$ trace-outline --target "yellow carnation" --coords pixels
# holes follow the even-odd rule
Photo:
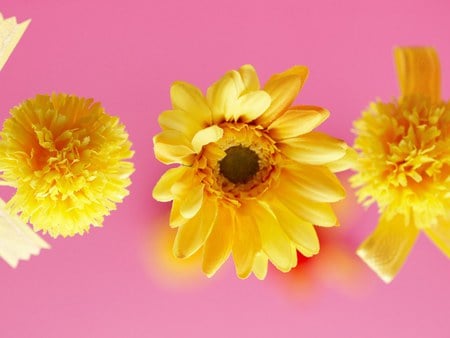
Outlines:
[[[397,48],[395,54],[402,96],[390,103],[377,102],[372,103],[355,124],[356,138],[354,146],[362,152],[356,167],[358,172],[352,179],[354,186],[359,187],[358,194],[359,200],[367,206],[377,202],[381,215],[378,226],[374,232],[358,249],[358,253],[375,272],[386,282],[390,282],[402,266],[420,231],[423,230],[428,236],[446,255],[450,257],[450,104],[441,100],[440,93],[440,72],[437,54],[433,48]]]
[[[42,230],[55,237],[82,234],[89,229],[90,225],[101,226],[104,218],[128,193],[127,188],[131,183],[130,176],[133,171],[133,164],[125,160],[132,157],[131,144],[123,126],[116,117],[108,116],[100,104],[92,100],[64,94],[39,95],[11,109],[11,117],[5,121],[0,137],[0,169],[2,182],[18,189],[7,205],[12,213],[19,213],[24,221],[30,221],[35,230]]]

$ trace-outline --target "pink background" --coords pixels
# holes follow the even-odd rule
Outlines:
[[[47,238],[53,247],[13,270],[0,260],[0,337],[243,337],[329,337],[450,337],[450,272],[448,260],[422,235],[397,279],[387,287],[351,254],[358,276],[334,281],[329,267],[313,274],[305,263],[303,280],[308,280],[309,288],[294,279],[302,271],[282,276],[271,269],[265,282],[237,279],[230,261],[211,281],[202,276],[196,263],[176,264],[161,248],[159,234],[166,227],[164,214],[169,208],[152,200],[150,191],[165,167],[153,158],[151,137],[158,131],[157,115],[170,107],[169,86],[174,80],[186,80],[204,89],[226,71],[247,63],[253,63],[264,81],[272,74],[296,64],[309,65],[311,73],[298,102],[325,106],[333,112],[323,129],[352,143],[351,124],[370,100],[379,97],[387,101],[398,93],[392,58],[392,48],[397,45],[434,45],[442,58],[443,97],[450,97],[450,4],[449,0],[385,1],[213,1],[201,0],[189,1],[1,0],[0,10],[6,17],[17,16],[20,21],[31,18],[32,23],[0,75],[0,118],[4,121],[10,107],[38,93],[65,92],[92,97],[102,102],[110,114],[119,116],[126,125],[134,144],[136,169],[130,195],[106,221],[103,228],[92,229],[88,236],[54,240]],[[350,254],[376,224],[377,214],[374,208],[364,214],[351,198],[345,210],[340,210],[346,221],[345,242]],[[349,276],[341,264],[331,264],[331,272]]]

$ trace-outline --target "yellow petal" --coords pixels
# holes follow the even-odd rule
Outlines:
[[[234,215],[228,208],[220,207],[218,214],[217,219],[209,236],[204,246],[202,270],[208,277],[212,277],[216,272],[220,268],[230,255],[233,243],[234,231]]]
[[[200,211],[191,219],[179,227],[176,236],[173,249],[175,256],[179,258],[185,258],[189,257],[197,251],[206,241],[211,231],[213,225],[216,219],[218,207],[216,198],[205,198]]]
[[[299,136],[310,132],[326,120],[329,116],[329,111],[323,108],[314,106],[297,106],[291,108],[275,120],[268,128],[271,137],[276,140],[280,140]]]
[[[175,228],[176,228],[186,223],[189,220],[181,216],[180,210],[180,206],[182,202],[182,200],[176,197],[173,201],[171,210],[170,215],[169,223],[170,227]]]
[[[260,84],[258,76],[253,66],[248,64],[243,66],[242,66],[239,70],[245,89],[244,93],[246,93],[250,91],[256,91],[260,89]]]
[[[160,114],[158,121],[160,125],[163,130],[175,130],[180,132],[185,135],[188,140],[191,140],[194,135],[200,130],[208,126],[207,125],[204,120],[196,119],[196,117],[189,113],[181,110],[168,110]]]
[[[195,185],[199,185],[201,181],[199,177],[197,176],[197,172],[195,168],[189,167],[184,167],[187,169],[182,170],[182,175],[179,180],[173,183],[171,187],[171,192],[174,197],[179,199],[184,200],[191,191]]]
[[[319,202],[336,202],[345,198],[346,193],[336,176],[327,168],[323,166],[297,165],[289,165],[284,168],[281,174],[281,180],[290,187],[288,188],[296,191],[296,193],[307,199]]]
[[[212,125],[212,126],[205,128],[201,130],[196,133],[192,140],[192,145],[195,152],[199,154],[202,149],[202,147],[210,143],[218,141],[223,135],[223,129],[216,125]]]
[[[211,108],[212,112],[213,124],[221,123],[224,119],[231,120],[235,111],[239,97],[245,89],[241,76],[238,72],[233,70],[227,73],[218,81],[208,88],[207,93],[207,100]]]
[[[273,191],[274,194],[280,201],[284,205],[300,218],[308,222],[319,226],[328,227],[337,226],[338,224],[336,216],[332,208],[328,203],[324,203],[312,201],[303,197],[296,189],[292,189],[289,187],[280,186],[278,189]]]
[[[303,66],[294,66],[286,71],[272,76],[263,89],[272,97],[271,105],[261,117],[257,121],[259,124],[265,127],[269,126],[271,122],[278,118],[294,101],[301,89],[308,75],[308,69]]]
[[[239,278],[246,279],[252,271],[254,261],[256,253],[261,250],[261,244],[260,235],[254,217],[248,212],[248,208],[243,204],[236,212],[235,235],[232,250],[233,259],[235,263],[236,272]]]
[[[277,143],[277,147],[288,157],[298,162],[315,165],[320,165],[341,159],[346,153],[348,146],[343,141],[319,132],[311,132],[301,136],[283,140]]]
[[[208,165],[211,167],[213,167],[221,160],[226,156],[226,152],[216,143],[212,144],[210,144],[207,146],[203,148],[203,150],[202,157],[207,159]]]
[[[33,231],[17,215],[13,214],[6,210],[4,201],[0,199],[0,258],[4,259],[9,266],[16,268],[20,260],[28,260],[33,255],[38,255],[41,249],[49,249],[50,247],[46,242]]]
[[[0,12],[0,69],[1,71],[14,49],[17,45],[28,26],[31,20],[27,20],[19,24],[17,22],[15,17],[4,19]]]
[[[268,259],[267,255],[263,252],[261,251],[257,253],[256,254],[254,260],[252,271],[259,280],[264,280],[267,274],[268,264]]]
[[[212,113],[201,91],[196,87],[188,83],[179,81],[174,83],[171,87],[170,93],[172,104],[174,109],[184,111],[189,118],[196,121],[196,123],[206,126],[212,123]]]
[[[291,240],[290,243],[290,248],[291,254],[290,253],[291,260],[290,264],[292,269],[296,267],[298,262],[297,253],[297,249],[295,245]]]
[[[177,182],[172,185],[171,190],[172,196],[174,196],[170,220],[170,227],[177,227],[186,223],[190,219],[191,219],[200,212],[200,208],[204,205],[204,185],[196,174],[194,169],[188,168],[183,176]]]
[[[202,205],[204,196],[204,184],[200,183],[193,185],[190,192],[186,195],[180,206],[180,212],[181,216],[187,219],[193,218],[199,211]]]
[[[442,222],[432,227],[424,229],[425,233],[440,250],[449,258],[450,258],[450,222]]]
[[[325,164],[327,168],[329,168],[331,172],[335,173],[344,171],[348,169],[355,168],[358,159],[358,155],[356,151],[352,148],[347,146],[346,149],[345,155],[341,158],[332,162]]]
[[[391,282],[402,266],[417,238],[419,231],[416,227],[411,225],[406,227],[403,216],[399,214],[391,220],[387,220],[385,216],[382,215],[378,224],[375,230],[361,245],[356,252],[372,270],[375,271],[382,280],[387,283]]]
[[[161,177],[155,186],[152,194],[154,199],[161,202],[165,202],[173,200],[175,196],[174,195],[171,189],[174,184],[177,183],[186,172],[187,170],[191,170],[187,167],[181,166],[176,168],[172,168],[166,171]]]
[[[438,56],[436,50],[431,47],[409,47],[403,48],[401,47],[394,50],[395,61],[401,92],[401,100],[410,96],[420,96],[425,98],[429,98],[434,102],[440,101],[441,97],[440,90],[441,92],[440,66]]]
[[[261,116],[266,109],[270,106],[271,99],[270,95],[263,91],[254,91],[247,94],[241,96],[238,100],[237,106],[234,115],[234,121],[250,122]]]
[[[194,159],[195,154],[187,137],[178,131],[172,130],[166,130],[154,136],[153,140],[154,144],[154,149],[155,157],[160,161],[165,164],[174,164],[174,163],[187,165],[191,165]]]
[[[249,211],[255,218],[256,223],[257,223],[261,239],[261,245],[263,250],[267,255],[270,260],[280,271],[285,272],[289,271],[292,267],[291,251],[290,240],[281,227],[277,219],[271,210],[269,209],[270,207],[264,204],[255,202],[251,204]]]
[[[310,257],[318,253],[320,249],[319,239],[313,225],[300,218],[286,207],[280,201],[275,199],[270,201],[270,206],[277,218],[281,227],[288,236],[294,243],[303,256]]]

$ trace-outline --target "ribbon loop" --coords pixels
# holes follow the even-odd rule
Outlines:
[[[423,98],[428,98],[433,102],[437,102],[441,100],[441,90],[440,67],[438,55],[435,49],[431,47],[399,47],[394,50],[395,61],[401,93],[400,100],[401,101],[410,96],[419,96]]]

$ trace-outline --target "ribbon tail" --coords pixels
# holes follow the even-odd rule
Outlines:
[[[357,254],[382,280],[386,283],[390,283],[403,265],[419,234],[419,230],[413,225],[405,225],[404,216],[398,215],[388,221],[384,215],[382,215],[376,229],[361,245],[357,250]]]
[[[450,259],[450,223],[441,223],[433,227],[428,228],[423,230],[431,241]]]
[[[24,222],[20,219],[18,215],[10,214],[6,207],[4,201],[0,199],[0,257],[9,265],[13,268],[17,267],[20,260],[28,260],[33,255],[38,255],[42,249],[48,249],[51,247]]]
[[[0,12],[0,72],[16,46],[27,28],[31,20],[27,20],[19,24],[17,22],[15,17],[4,19]]]

